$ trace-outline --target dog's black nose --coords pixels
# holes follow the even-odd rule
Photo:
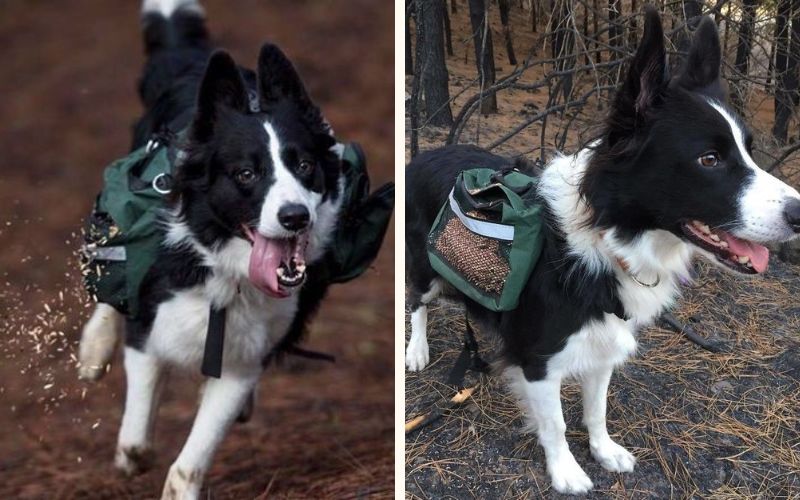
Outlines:
[[[286,229],[292,231],[298,231],[307,227],[310,220],[310,215],[308,210],[304,205],[291,203],[293,204],[287,204],[280,208],[278,212],[278,219],[281,225]]]
[[[785,203],[783,214],[785,220],[792,228],[795,233],[800,233],[800,200],[794,198],[790,198]]]

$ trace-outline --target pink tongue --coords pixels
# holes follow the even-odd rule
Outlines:
[[[249,265],[249,279],[257,288],[268,295],[279,298],[283,298],[289,295],[280,288],[276,271],[280,265],[282,260],[284,249],[282,242],[266,238],[255,230],[251,235],[253,239],[253,245]]]
[[[754,269],[757,273],[761,273],[767,268],[769,257],[769,250],[765,247],[756,243],[751,242],[739,239],[727,233],[720,232],[728,244],[728,249],[733,253],[739,256],[746,256],[750,257],[750,261]]]

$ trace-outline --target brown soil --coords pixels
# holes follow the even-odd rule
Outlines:
[[[188,434],[195,410],[199,377],[174,376],[165,397],[156,432],[157,459],[153,470],[130,481],[116,474],[111,465],[125,388],[122,366],[115,366],[101,383],[87,386],[76,381],[74,358],[80,326],[88,311],[73,258],[77,232],[100,186],[102,167],[128,150],[131,123],[141,111],[134,88],[142,60],[137,2],[66,0],[56,4],[15,0],[4,3],[0,24],[0,42],[4,48],[0,108],[2,171],[0,181],[0,443],[0,498],[157,498],[166,472]],[[388,237],[375,267],[354,283],[334,288],[311,330],[308,346],[337,355],[336,365],[296,360],[264,375],[253,421],[233,428],[216,456],[202,493],[210,498],[391,496],[393,488],[393,236]],[[365,0],[334,9],[325,1],[224,2],[206,1],[210,29],[219,45],[228,48],[239,61],[252,67],[261,43],[268,39],[279,43],[293,59],[340,137],[365,145],[375,186],[393,178],[393,82],[393,10]]]
[[[796,299],[800,286],[797,267],[772,259],[767,274],[753,279],[736,277],[701,263],[698,285],[687,290],[675,314],[724,349],[721,353],[706,352],[670,330],[654,325],[639,334],[639,355],[614,374],[609,393],[609,431],[638,458],[635,471],[628,474],[609,474],[590,457],[586,432],[580,422],[580,393],[575,383],[564,386],[563,399],[569,446],[596,486],[588,498],[716,498],[800,498],[800,338],[797,333],[800,317]],[[470,372],[466,385],[479,384],[472,398],[429,427],[406,436],[406,489],[408,498],[572,498],[552,492],[546,472],[543,453],[534,435],[524,433],[524,422],[518,407],[497,374],[479,378]],[[421,373],[406,373],[406,419],[411,419],[454,395],[445,381],[463,346],[463,307],[444,302],[430,308],[428,327],[431,362]],[[499,114],[472,118],[460,142],[487,145],[545,106],[547,90],[537,92],[505,91],[498,94]],[[459,11],[452,19],[455,55],[447,58],[454,116],[477,89],[472,84],[476,74],[466,3],[458,2]],[[546,148],[545,160],[552,156],[558,120],[555,116],[542,145],[539,124],[531,126],[496,150],[500,154],[537,159],[540,145]],[[592,101],[577,118],[564,150],[571,153],[593,126],[605,111]],[[765,138],[772,124],[771,100],[756,89],[750,99],[751,126]],[[516,55],[521,61],[536,40],[515,2],[511,2]],[[497,8],[491,4],[492,32],[498,76],[509,73]],[[421,151],[443,145],[448,129],[427,127],[420,131]],[[494,360],[498,340],[479,331],[478,338],[485,359]],[[779,173],[797,185],[800,155],[781,167]],[[522,81],[531,82],[542,78],[541,68],[534,68]],[[411,92],[411,77],[406,77],[406,94]],[[411,333],[407,314],[406,340]],[[408,133],[406,155],[410,159]]]

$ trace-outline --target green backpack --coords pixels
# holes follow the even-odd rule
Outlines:
[[[538,260],[543,246],[542,222],[542,208],[536,199],[537,178],[523,174],[516,169],[494,170],[485,167],[461,171],[450,194],[439,213],[429,233],[427,245],[428,257],[434,270],[465,295],[492,311],[509,311],[517,306],[520,294]]]
[[[171,191],[173,154],[163,141],[151,143],[110,164],[104,171],[104,186],[96,201],[85,228],[82,264],[82,272],[86,288],[94,300],[110,304],[123,314],[134,316],[138,313],[139,288],[145,275],[156,259],[163,234],[157,219],[164,208],[165,196]],[[394,204],[394,185],[389,183],[370,194],[364,153],[357,143],[345,144],[341,154],[342,170],[345,180],[340,219],[325,261],[326,279],[331,283],[340,283],[351,280],[364,272],[376,257],[389,224]]]

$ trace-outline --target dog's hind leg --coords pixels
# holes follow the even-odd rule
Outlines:
[[[115,458],[115,466],[129,476],[144,472],[152,465],[154,456],[152,446],[153,428],[159,400],[165,380],[165,369],[155,357],[129,347],[125,351],[125,364],[127,383],[125,409],[119,434]]]
[[[198,499],[204,476],[211,462],[214,453],[232,423],[239,414],[245,401],[254,389],[262,368],[259,366],[246,373],[240,372],[234,374],[223,372],[220,379],[208,379],[203,392],[201,403],[190,434],[180,454],[169,470],[162,494],[162,499],[179,499],[183,500]]]
[[[412,333],[406,351],[406,365],[409,371],[420,371],[429,363],[429,348],[427,340],[427,305],[439,295],[441,291],[441,284],[437,278],[430,282],[426,291],[420,292],[412,285],[409,299],[411,310],[411,327]]]
[[[94,381],[100,379],[105,373],[108,365],[114,353],[115,348],[124,328],[124,316],[111,306],[103,303],[97,303],[94,312],[83,328],[79,349],[79,360],[78,375],[80,379]]]
[[[591,455],[606,469],[613,472],[628,472],[633,471],[636,459],[632,454],[611,439],[607,430],[606,419],[607,390],[614,367],[609,367],[596,370],[582,375],[581,379],[583,402],[583,421],[588,430]]]
[[[506,375],[512,389],[520,399],[524,410],[530,418],[531,427],[535,429],[540,444],[544,449],[547,468],[554,489],[560,493],[573,494],[587,493],[593,486],[591,480],[576,461],[569,448],[565,437],[566,425],[563,417],[560,394],[561,378],[547,378],[535,381],[528,381],[521,368],[517,366],[507,369]]]

